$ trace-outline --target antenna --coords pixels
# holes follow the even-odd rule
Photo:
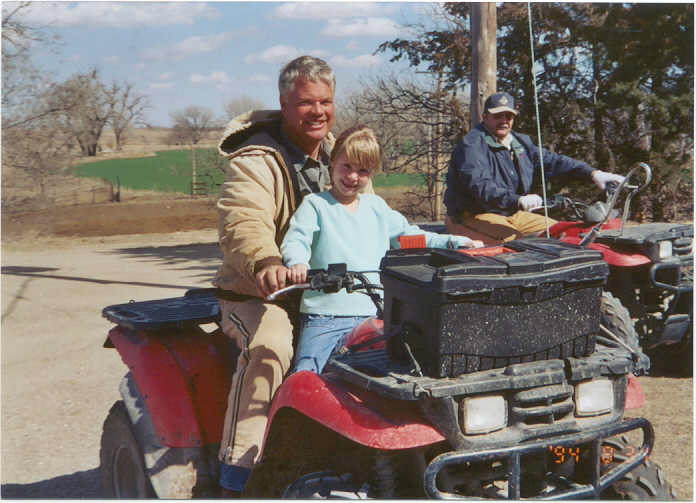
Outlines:
[[[535,64],[534,43],[534,39],[532,25],[532,15],[531,2],[528,2],[528,12],[529,30],[531,53],[531,72],[533,81],[535,112],[537,128],[538,142],[538,150],[541,170],[542,190],[543,203],[546,228],[546,237],[550,238],[549,227],[548,210],[546,200],[547,199],[546,192],[545,172],[543,158],[543,152],[539,111],[536,75],[534,69]]]

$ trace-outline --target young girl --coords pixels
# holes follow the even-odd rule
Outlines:
[[[348,129],[339,136],[332,151],[330,168],[332,187],[329,191],[307,195],[290,221],[289,228],[281,246],[284,263],[289,269],[288,278],[295,283],[305,283],[308,269],[323,269],[333,263],[346,263],[349,271],[376,271],[382,258],[391,247],[398,247],[398,237],[404,235],[425,234],[428,248],[482,247],[482,243],[463,236],[445,235],[427,232],[409,224],[404,216],[392,209],[378,195],[361,193],[375,173],[381,169],[382,151],[374,132],[366,126],[358,125]],[[308,370],[320,373],[334,350],[340,348],[345,335],[362,321],[376,314],[376,307],[367,295],[349,294],[344,290],[331,294],[308,290],[303,293],[301,308],[301,334],[295,358],[295,371]],[[379,284],[379,276],[375,273],[367,275],[372,283]]]

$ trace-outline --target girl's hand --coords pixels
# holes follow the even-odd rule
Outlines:
[[[467,248],[480,248],[484,246],[483,242],[479,240],[473,240],[465,236],[451,235],[448,245],[453,248],[458,248],[462,247]]]
[[[305,264],[297,264],[287,269],[288,273],[287,277],[293,284],[297,284],[306,282],[307,276],[308,266]]]

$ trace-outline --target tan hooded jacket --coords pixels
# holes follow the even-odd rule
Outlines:
[[[289,159],[279,139],[281,116],[280,111],[252,111],[235,118],[228,124],[218,147],[219,153],[230,160],[217,208],[219,219],[219,238],[223,256],[223,263],[215,277],[215,284],[220,288],[244,295],[258,296],[255,284],[255,273],[264,266],[272,263],[283,264],[279,247],[287,230],[290,218],[299,204],[294,188],[295,183]],[[329,153],[334,141],[333,135],[329,134],[320,147]]]

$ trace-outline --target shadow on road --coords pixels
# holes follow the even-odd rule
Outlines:
[[[199,277],[211,278],[222,262],[222,253],[217,242],[210,243],[199,243],[184,245],[152,246],[142,247],[126,247],[113,250],[106,253],[123,255],[127,258],[159,260],[165,266],[180,266],[184,270],[200,271]]]
[[[60,498],[83,499],[95,499],[100,497],[100,479],[99,468],[74,473],[37,482],[22,484],[3,484],[0,489],[0,496],[4,499],[45,499]]]
[[[47,274],[42,271],[53,271],[57,269],[16,266],[5,266],[1,268],[1,274],[6,275],[26,276],[32,278],[54,279],[104,284],[119,284],[167,288],[174,288],[187,289],[198,288],[195,286],[186,286],[178,284],[154,283],[150,282],[130,281],[124,281],[83,277],[75,276],[52,274]]]
[[[137,257],[152,258],[164,261],[165,264],[178,264],[192,261],[196,261],[204,263],[212,263],[217,267],[222,259],[222,254],[218,243],[194,243],[196,244],[180,245],[156,246],[121,248],[109,251],[106,253]]]

